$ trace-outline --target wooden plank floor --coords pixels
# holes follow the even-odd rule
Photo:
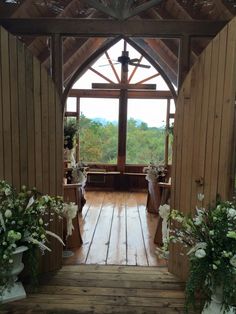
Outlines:
[[[60,313],[64,314],[71,313],[88,313],[107,314],[112,313],[135,314],[171,314],[184,313],[184,285],[179,280],[169,273],[165,267],[116,266],[112,265],[74,265],[70,266],[65,266],[54,275],[48,275],[43,278],[37,293],[28,294],[27,298],[23,300],[10,303],[2,306],[0,312],[2,314],[23,314],[39,313],[44,314],[51,313]]]
[[[64,264],[68,265],[73,264],[89,264],[120,265],[155,266],[165,266],[165,261],[158,259],[155,253],[156,246],[153,241],[156,229],[157,220],[156,216],[147,212],[146,207],[147,194],[134,192],[95,192],[91,191],[86,193],[86,204],[83,209],[80,219],[80,228],[83,241],[82,247],[74,250],[74,256],[69,258],[64,258]]]

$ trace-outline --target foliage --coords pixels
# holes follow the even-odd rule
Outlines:
[[[35,248],[39,247],[42,251],[46,250],[51,251],[47,244],[49,235],[54,237],[63,243],[61,239],[55,234],[46,229],[47,225],[46,221],[51,220],[54,213],[61,215],[63,211],[63,205],[61,197],[51,197],[47,195],[41,195],[34,187],[32,190],[28,190],[26,186],[22,186],[21,190],[19,193],[10,185],[4,181],[0,181],[0,286],[1,288],[0,293],[11,284],[9,281],[9,274],[13,265],[13,253],[16,248],[22,245],[28,246],[29,251],[29,255],[32,260],[35,253]],[[30,265],[33,274],[35,274],[35,269],[37,265]]]
[[[70,151],[74,146],[75,142],[75,138],[78,133],[79,129],[79,125],[77,121],[74,119],[66,119],[66,120],[64,123],[64,148],[68,148]]]
[[[174,132],[174,123],[173,123],[168,127],[166,127],[166,133],[173,136]]]
[[[196,215],[192,218],[187,216],[176,210],[172,210],[170,216],[171,221],[170,236],[170,241],[183,243],[185,247],[191,248],[187,254],[190,260],[190,272],[186,287],[186,303],[188,307],[193,304],[198,291],[202,293],[205,301],[209,304],[212,295],[218,286],[222,288],[222,302],[223,310],[227,311],[230,305],[234,304],[236,291],[236,231],[235,227],[236,223],[236,203],[228,201],[218,201],[216,206],[207,210],[204,208],[196,208]],[[203,200],[203,195],[199,194],[199,199]]]
[[[118,126],[116,122],[110,122],[102,123],[89,119],[82,114],[80,118],[80,160],[87,162],[96,162],[114,164],[117,162],[118,145]],[[146,123],[137,121],[132,118],[128,120],[127,129],[127,143],[126,164],[148,164],[150,160],[156,163],[160,163],[164,160],[165,148],[165,129],[148,127]]]

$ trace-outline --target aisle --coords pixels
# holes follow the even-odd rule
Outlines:
[[[146,212],[146,193],[128,192],[98,192],[91,191],[86,193],[86,204],[80,217],[80,226],[83,244],[79,249],[74,250],[75,255],[73,257],[64,259],[64,264],[89,264],[122,265],[151,266],[161,266],[165,265],[165,261],[159,260],[155,254],[155,245],[153,242],[156,226],[156,216]]]

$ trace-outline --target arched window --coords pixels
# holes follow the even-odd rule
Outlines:
[[[75,116],[80,122],[80,132],[77,153],[77,159],[86,163],[113,165],[120,171],[125,171],[125,167],[129,165],[138,165],[142,166],[152,161],[158,163],[168,163],[171,159],[169,133],[174,117],[175,108],[171,93],[164,80],[154,67],[136,50],[122,39],[103,54],[74,84],[67,99],[66,116]]]

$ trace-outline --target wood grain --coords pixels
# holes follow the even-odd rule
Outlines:
[[[208,207],[215,204],[217,193],[224,199],[232,199],[232,188],[235,175],[232,171],[235,157],[234,147],[235,139],[235,123],[234,119],[235,113],[236,69],[236,18],[234,18],[211,42],[202,54],[188,74],[178,97],[175,123],[174,150],[172,173],[172,181],[173,181],[171,206],[187,214],[193,214],[196,205]],[[171,246],[169,270],[185,280],[188,272],[188,265],[186,256],[180,256],[181,246]],[[205,195],[204,201],[200,203],[197,199],[197,192]]]
[[[21,185],[25,185],[31,188],[35,186],[40,192],[53,195],[57,194],[62,195],[62,180],[63,176],[62,172],[63,128],[62,120],[63,114],[63,109],[52,81],[45,70],[41,65],[31,54],[19,40],[11,35],[2,28],[0,28],[0,136],[0,180],[6,180],[19,190]],[[57,269],[61,266],[62,260],[62,247],[53,240],[49,243],[55,255],[44,255],[44,270],[47,271]],[[54,222],[50,224],[50,229],[61,235],[62,230],[60,221]]]
[[[171,274],[167,272],[167,268],[159,267],[116,266],[94,265],[79,265],[77,266],[64,266],[55,276],[48,275],[43,277],[37,293],[29,293],[27,299],[11,303],[5,306],[5,310],[12,314],[21,313],[48,313],[98,313],[102,314],[106,313],[147,314],[171,314],[184,313],[184,284]]]
[[[87,191],[85,196],[87,201],[80,217],[80,229],[83,241],[83,245],[79,248],[73,250],[75,256],[68,258],[64,258],[64,265],[85,264],[128,265],[134,265],[157,266],[162,266],[166,265],[166,261],[158,259],[155,253],[156,247],[154,243],[154,236],[156,231],[157,219],[156,215],[149,214],[146,210],[147,194],[139,192],[101,192]]]

